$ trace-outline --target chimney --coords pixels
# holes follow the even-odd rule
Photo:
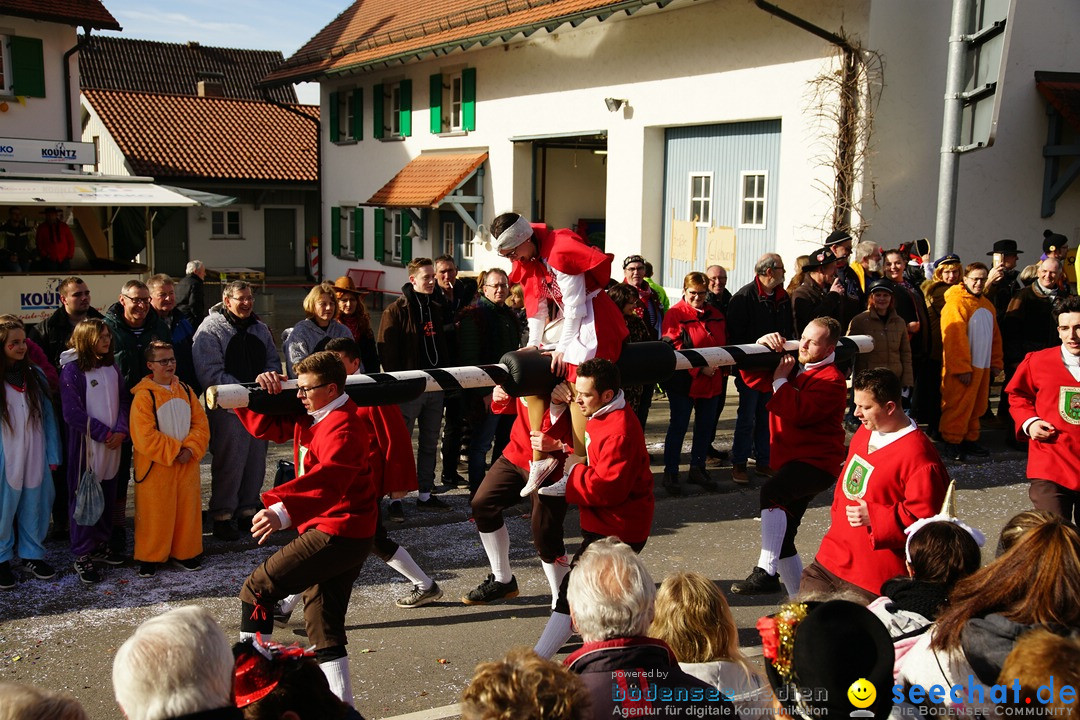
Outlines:
[[[199,97],[224,97],[224,83],[225,77],[224,73],[216,72],[199,72],[197,75],[198,79],[197,86]]]

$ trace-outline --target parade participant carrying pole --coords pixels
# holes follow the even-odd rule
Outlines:
[[[414,398],[424,392],[500,386],[516,397],[549,393],[559,379],[550,372],[549,359],[534,347],[508,353],[496,364],[347,376],[346,391],[356,404],[369,406],[395,404]],[[704,367],[775,368],[782,354],[758,344],[733,345],[676,351],[667,342],[627,343],[617,364],[626,383],[656,383],[669,377],[674,371]],[[298,401],[294,394],[271,395],[254,383],[211,386],[205,394],[209,408],[233,409],[243,407],[265,414],[288,414],[294,412]],[[873,349],[871,336],[851,336],[839,339],[835,350],[838,362]],[[784,353],[797,352],[799,343],[795,339],[784,343]],[[281,382],[282,389],[295,391],[295,380]]]

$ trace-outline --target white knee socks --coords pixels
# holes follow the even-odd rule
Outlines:
[[[777,562],[782,547],[787,525],[787,513],[781,508],[771,508],[761,511],[761,533],[762,543],[761,552],[757,565],[773,576],[777,573]]]
[[[513,578],[510,566],[509,553],[510,542],[507,527],[504,525],[496,531],[488,533],[480,532],[480,538],[496,581],[502,583],[507,583]]]
[[[777,566],[781,581],[783,582],[789,597],[793,597],[798,593],[801,581],[801,577],[803,566],[800,556],[797,554],[791,557],[781,558],[777,561]]]
[[[542,562],[543,569],[551,589],[552,597],[551,608],[554,610],[559,594],[561,585],[563,580],[570,570],[569,563],[565,554],[555,560],[553,563]]]
[[[353,701],[348,656],[321,663],[320,668],[327,679],[330,688],[335,695],[349,706],[353,706]]]
[[[569,614],[553,612],[543,632],[534,649],[539,656],[546,659],[550,659],[566,642],[572,636],[572,622]]]
[[[418,586],[424,590],[428,590],[432,587],[433,581],[417,564],[405,548],[399,546],[397,550],[390,560],[386,561],[387,565],[405,577],[414,585]]]

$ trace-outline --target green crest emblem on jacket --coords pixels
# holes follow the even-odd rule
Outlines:
[[[844,493],[851,500],[862,498],[866,492],[869,480],[875,468],[869,462],[857,454],[853,454],[844,472],[842,479]]]
[[[1059,396],[1059,412],[1063,420],[1074,425],[1080,425],[1080,387],[1070,386],[1061,386]]]

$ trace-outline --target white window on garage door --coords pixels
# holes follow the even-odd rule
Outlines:
[[[741,175],[741,208],[740,227],[764,229],[766,225],[767,175],[765,171],[743,171]]]

